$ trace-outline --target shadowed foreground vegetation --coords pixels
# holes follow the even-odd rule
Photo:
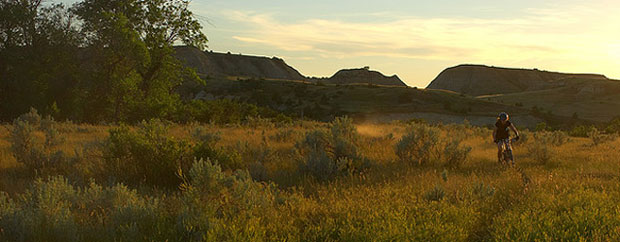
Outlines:
[[[490,142],[491,130],[465,125],[436,125],[397,123],[376,125],[352,123],[350,119],[341,118],[329,123],[303,122],[271,122],[267,120],[251,120],[238,125],[223,126],[196,124],[179,125],[155,120],[134,126],[94,126],[55,122],[30,113],[0,128],[0,235],[3,241],[253,241],[279,240],[330,241],[404,240],[437,241],[578,240],[613,241],[620,239],[620,197],[618,147],[616,136],[593,133],[588,137],[572,137],[562,132],[523,132],[523,142],[515,144],[516,168],[501,167],[496,161],[496,147]]]

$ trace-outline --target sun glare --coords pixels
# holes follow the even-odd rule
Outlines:
[[[620,63],[620,44],[613,44],[608,46],[608,53],[611,58],[611,61],[615,63],[616,64]]]

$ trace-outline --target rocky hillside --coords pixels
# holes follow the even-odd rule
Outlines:
[[[593,74],[569,74],[528,69],[519,69],[501,68],[478,65],[460,65],[455,67],[449,68],[440,73],[430,84],[427,88],[449,90],[474,96],[526,92],[550,89],[568,86],[576,82],[581,82],[585,80],[608,80],[605,76]]]
[[[282,59],[275,57],[271,58],[227,53],[205,52],[193,47],[183,46],[181,47],[176,47],[176,57],[182,61],[185,65],[195,68],[199,75],[203,76],[218,77],[246,77],[272,79],[293,80],[305,80],[305,77],[301,75],[298,71],[285,63]]]
[[[366,67],[367,68],[353,69],[347,69],[339,71],[327,80],[328,83],[333,84],[338,84],[342,85],[351,84],[371,84],[375,85],[396,86],[407,86],[398,76],[394,75],[389,77],[382,74],[376,71],[373,71]]]
[[[182,61],[185,65],[196,69],[199,75],[215,78],[240,77],[247,78],[288,80],[316,82],[322,82],[326,84],[368,84],[394,86],[406,86],[397,75],[388,77],[376,71],[372,71],[368,68],[352,69],[348,69],[339,71],[333,76],[329,78],[309,78],[302,75],[294,68],[286,64],[284,60],[276,57],[271,58],[227,53],[205,52],[193,47],[183,46],[175,47],[176,53],[176,57]]]
[[[555,115],[564,116],[566,120],[576,117],[594,122],[607,122],[619,116],[617,112],[620,108],[620,82],[598,74],[569,74],[527,69],[516,69],[500,68],[476,65],[461,65],[444,70],[427,88],[432,89],[442,89],[470,95],[479,99],[526,108],[538,112],[551,113]]]

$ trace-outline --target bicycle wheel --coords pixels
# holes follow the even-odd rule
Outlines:
[[[506,159],[506,163],[514,165],[515,163],[512,150],[508,149],[507,149],[505,153]]]

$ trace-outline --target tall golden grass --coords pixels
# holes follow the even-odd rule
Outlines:
[[[497,150],[492,141],[490,130],[462,125],[436,125],[443,137],[462,137],[462,144],[473,149],[460,167],[448,167],[440,160],[422,166],[400,160],[395,151],[396,144],[408,131],[408,124],[400,123],[355,125],[359,134],[358,147],[362,155],[372,161],[369,168],[323,181],[298,171],[300,157],[295,153],[295,145],[309,130],[326,129],[329,124],[314,122],[297,122],[289,125],[272,124],[225,126],[194,124],[183,125],[171,124],[168,136],[198,142],[191,136],[197,127],[208,133],[218,133],[221,138],[216,145],[237,150],[243,157],[244,170],[255,176],[260,165],[262,179],[248,179],[244,174],[227,169],[219,173],[211,167],[203,175],[214,179],[207,188],[188,176],[178,189],[159,189],[144,185],[129,187],[119,185],[100,169],[103,161],[97,151],[81,156],[65,179],[52,173],[33,173],[15,160],[11,151],[10,124],[0,127],[0,202],[0,237],[8,241],[56,240],[95,241],[270,241],[277,240],[300,241],[530,241],[616,241],[620,239],[620,140],[615,140],[595,145],[590,138],[573,138],[556,145],[537,137],[549,135],[528,133],[528,141],[514,146],[517,167],[504,167],[497,163]],[[75,156],[80,147],[107,140],[109,126],[95,126],[60,123],[58,127],[66,141],[60,147],[69,156]],[[541,163],[528,147],[546,145],[551,156],[550,160]]]

